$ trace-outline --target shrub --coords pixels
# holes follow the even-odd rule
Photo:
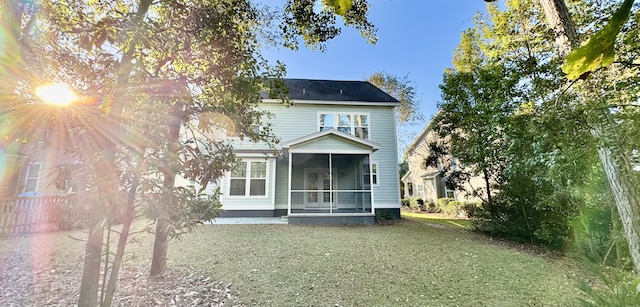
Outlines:
[[[583,282],[579,287],[584,297],[580,299],[583,306],[612,306],[640,306],[640,278],[635,278],[632,273],[615,268],[609,267],[600,268],[595,266],[591,268],[599,279],[601,286],[595,287]]]
[[[426,209],[424,201],[422,199],[417,199],[416,201],[419,209],[421,210],[419,211],[426,211]]]
[[[433,201],[428,201],[425,205],[426,209],[427,207],[427,212],[432,213],[437,213],[441,212]]]
[[[482,203],[480,202],[465,202],[462,208],[468,218],[474,218],[476,215],[479,208],[481,208]]]
[[[457,216],[461,214],[463,212],[464,208],[464,202],[456,201],[458,200],[452,200],[454,201],[449,201],[446,205],[444,210],[442,212],[448,216]]]
[[[410,208],[410,204],[411,200],[410,198],[405,198],[401,200],[401,206],[406,208]]]
[[[454,199],[450,198],[440,198],[436,200],[436,205],[439,210],[443,212],[444,212],[445,208],[450,201],[454,201]]]
[[[494,198],[493,204],[483,203],[481,207],[475,209],[472,225],[475,229],[493,236],[504,238],[518,242],[525,242],[537,244],[557,249],[562,249],[570,232],[569,221],[574,217],[573,206],[570,200],[561,198],[556,195],[551,195],[548,200],[535,202],[524,197],[514,197],[501,194]]]
[[[409,208],[411,208],[413,210],[420,210],[420,206],[418,200],[420,199],[414,198],[410,198],[409,201]]]

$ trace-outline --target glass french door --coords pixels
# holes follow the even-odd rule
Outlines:
[[[333,194],[329,191],[335,189],[336,184],[335,175],[335,169],[332,173],[327,169],[305,169],[305,206],[308,208],[329,208],[333,200],[334,206],[335,208],[335,199],[332,199],[335,195],[335,191]]]

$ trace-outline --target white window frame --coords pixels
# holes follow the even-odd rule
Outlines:
[[[447,188],[446,184],[445,182],[444,188],[445,192],[444,196],[446,197],[444,198],[449,198],[456,199],[456,193],[455,189],[453,190]],[[449,197],[449,193],[453,194],[452,195],[452,197]]]
[[[39,192],[38,189],[40,181],[40,177],[42,169],[42,162],[35,162],[28,164],[28,165],[26,169],[24,183],[23,192],[32,192],[36,193]],[[34,189],[33,191],[27,191],[27,187],[30,180],[35,180],[35,184]],[[37,176],[30,176],[31,168],[35,167],[36,165],[38,169]]]
[[[372,161],[370,164],[365,162],[362,163],[362,173],[363,181],[366,175],[372,176],[369,178],[371,178],[369,182],[363,182],[363,183],[368,186],[370,184],[373,186],[378,186],[380,185],[379,176],[379,165],[377,161]]]
[[[240,178],[238,177],[233,177],[233,172],[229,172],[226,179],[226,183],[225,196],[231,198],[269,198],[270,170],[270,163],[268,160],[260,159],[250,159],[244,158],[238,162],[247,164],[244,178],[245,182],[245,191],[244,195],[231,195],[231,180]],[[250,195],[251,189],[251,179],[265,179],[265,195]],[[266,168],[264,177],[251,177],[251,171],[252,163],[256,162],[260,162],[265,163],[265,168]]]
[[[425,196],[425,188],[423,184],[416,184],[415,187],[416,188],[415,193],[416,194],[415,196],[422,198]]]
[[[348,127],[346,126],[340,126],[340,115],[348,115],[350,118],[350,135],[358,137],[356,133],[356,128],[367,128],[367,138],[362,138],[364,139],[371,140],[371,118],[370,113],[366,112],[350,112],[328,111],[318,111],[316,121],[317,124],[316,131],[322,131],[320,127],[329,127],[327,126],[321,126],[321,115],[333,115],[333,124],[332,128],[338,130],[339,127]],[[355,120],[355,116],[367,116],[367,126],[356,125]]]

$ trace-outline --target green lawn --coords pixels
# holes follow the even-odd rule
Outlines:
[[[576,287],[581,276],[585,274],[578,263],[566,258],[533,255],[514,245],[502,243],[465,230],[432,226],[430,221],[418,217],[406,219],[394,225],[337,227],[331,226],[255,225],[208,225],[200,227],[196,233],[186,235],[170,243],[169,266],[183,268],[209,275],[214,279],[228,283],[246,306],[572,306],[577,304],[578,293]],[[47,244],[51,250],[31,259],[42,259],[43,265],[56,267],[56,273],[61,270],[60,265],[72,265],[76,268],[65,272],[79,276],[78,256],[82,254],[82,243],[69,238],[66,233],[48,234],[39,244]],[[151,236],[143,236],[141,242],[129,245],[128,266],[148,267],[151,250]],[[22,238],[13,238],[10,244],[0,238],[0,259],[36,243],[30,241],[20,248]],[[51,261],[43,260],[48,257],[54,257]]]
[[[567,259],[540,258],[504,244],[495,244],[485,237],[469,232],[430,227],[420,219],[411,219],[392,226],[333,227],[264,225],[220,225],[203,227],[197,234],[189,235],[171,244],[170,263],[177,266],[191,266],[208,272],[217,278],[233,283],[242,301],[251,306],[559,306],[576,305],[577,264]]]
[[[443,215],[418,213],[409,211],[402,211],[402,217],[405,218],[415,220],[413,219],[418,219],[428,223],[441,225],[449,227],[456,229],[470,229],[471,225],[471,221],[467,219],[462,219],[450,218]]]

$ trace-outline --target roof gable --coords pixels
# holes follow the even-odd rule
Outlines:
[[[337,141],[344,144],[350,144],[352,148],[360,148],[372,152],[379,149],[379,144],[348,134],[339,131],[335,129],[330,129],[318,132],[299,138],[282,143],[282,148],[286,150],[295,148],[300,149],[308,146],[306,145],[315,144],[329,151],[333,150],[335,146],[331,146]]]

